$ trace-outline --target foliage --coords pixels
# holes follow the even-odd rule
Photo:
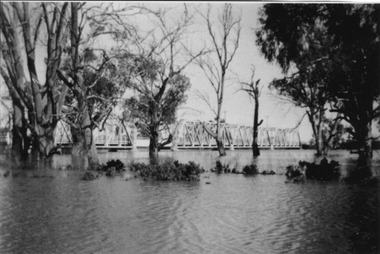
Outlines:
[[[206,171],[202,168],[197,164],[192,161],[187,162],[189,163],[184,164],[177,161],[171,162],[173,161],[167,161],[158,165],[152,165],[141,163],[133,163],[131,166],[131,171],[138,172],[140,177],[145,180],[166,181],[199,181],[201,172],[202,173]]]
[[[211,172],[219,174],[226,173],[239,174],[242,173],[238,171],[235,167],[231,169],[229,165],[230,164],[223,164],[219,161],[216,161],[216,165],[215,167],[211,169]]]
[[[204,53],[203,49],[193,55],[185,42],[187,34],[193,15],[185,6],[182,14],[175,19],[171,16],[172,12],[168,10],[160,9],[157,11],[146,8],[144,10],[148,17],[146,22],[153,26],[153,30],[140,33],[142,40],[136,40],[132,43],[136,50],[121,53],[120,62],[129,77],[129,88],[133,91],[134,95],[126,101],[125,106],[142,134],[150,137],[150,142],[149,149],[150,153],[156,153],[165,145],[171,143],[173,136],[173,132],[168,125],[174,123],[177,107],[186,100],[185,92],[190,88],[190,84],[189,79],[182,74],[185,68],[195,59]],[[163,130],[169,133],[165,138],[163,134]],[[189,58],[184,52],[190,54]]]
[[[81,180],[86,181],[91,181],[96,179],[100,176],[98,175],[93,173],[93,172],[88,171],[86,172],[85,172],[81,179]]]
[[[95,170],[102,173],[105,173],[106,176],[114,176],[115,174],[119,174],[125,171],[125,164],[118,159],[114,160],[111,160],[106,162],[106,164],[103,164],[96,167]]]
[[[317,154],[320,155],[323,148],[321,131],[323,122],[325,118],[326,104],[328,100],[328,93],[326,87],[327,83],[325,70],[328,66],[324,60],[331,44],[331,39],[325,36],[326,32],[326,28],[320,23],[320,19],[316,17],[314,20],[309,20],[309,16],[310,12],[314,11],[315,7],[306,5],[279,5],[269,4],[264,6],[261,16],[260,21],[262,28],[256,32],[257,38],[256,42],[260,47],[261,51],[270,62],[278,62],[286,76],[280,79],[275,79],[271,82],[270,87],[276,89],[279,95],[288,99],[297,106],[305,108],[313,130],[313,134],[316,139]]]
[[[323,181],[338,180],[340,176],[340,163],[333,160],[329,161],[325,158],[321,160],[320,164],[316,164],[315,162],[311,163],[304,161],[299,161],[298,166],[291,165],[286,168],[287,169],[286,176],[289,178],[305,177],[308,179]]]
[[[230,169],[228,164],[223,164],[219,161],[216,161],[216,166],[210,170],[212,171],[210,172],[214,172],[218,174],[225,173],[231,173],[231,169]]]
[[[299,106],[308,106],[310,110],[309,114],[314,117],[318,127],[323,119],[324,106],[326,102],[330,102],[331,111],[338,113],[338,118],[346,120],[353,128],[351,133],[358,142],[361,154],[368,157],[371,152],[370,142],[371,122],[380,116],[379,95],[380,70],[379,45],[380,41],[379,30],[379,9],[378,5],[327,4],[304,5],[268,4],[262,9],[260,21],[262,28],[258,30],[256,43],[261,47],[261,51],[270,62],[277,61],[284,72],[292,71],[291,75],[282,79],[273,81],[272,84],[281,94],[289,97]],[[318,130],[313,133],[318,137]],[[310,111],[314,108],[314,112]]]
[[[156,88],[160,86],[160,82],[158,79],[152,80],[152,84],[149,85],[153,89],[147,92],[147,94],[143,93],[139,93],[137,96],[131,97],[125,101],[125,106],[129,112],[129,117],[135,121],[135,124],[141,133],[146,136],[152,136],[153,127],[164,127],[175,122],[177,108],[186,101],[187,97],[186,93],[190,88],[190,78],[180,74],[175,76],[168,81],[168,87],[163,94],[159,101],[155,101],[155,95],[160,91]]]
[[[250,165],[246,165],[243,169],[243,173],[249,175],[254,175],[259,173],[256,165],[252,164]]]

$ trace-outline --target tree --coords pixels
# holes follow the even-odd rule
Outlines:
[[[217,109],[214,110],[207,96],[200,94],[200,98],[204,100],[213,112],[215,114],[216,124],[216,133],[204,126],[205,130],[216,140],[216,142],[220,156],[225,156],[226,154],[222,138],[222,134],[220,126],[221,116],[227,72],[238,48],[239,44],[241,28],[241,16],[233,15],[232,4],[224,4],[223,12],[219,15],[217,23],[210,18],[211,8],[209,7],[206,15],[202,15],[207,26],[208,35],[209,35],[212,42],[212,47],[217,60],[210,55],[197,59],[196,63],[203,71],[209,83],[213,89],[217,98]]]
[[[380,116],[379,97],[380,70],[379,55],[379,5],[327,5],[319,4],[317,5],[265,5],[259,22],[264,26],[257,33],[258,38],[257,42],[260,46],[263,53],[269,61],[277,61],[284,70],[288,70],[291,63],[297,63],[297,59],[304,57],[306,59],[310,58],[301,69],[305,74],[315,76],[314,80],[323,80],[323,84],[317,83],[317,88],[323,91],[324,95],[316,99],[319,106],[325,103],[325,97],[330,104],[331,111],[338,113],[337,120],[342,119],[349,123],[352,127],[351,133],[356,142],[359,154],[360,167],[366,165],[369,169],[371,164],[370,160],[372,152],[371,143],[371,122]],[[304,40],[311,37],[315,40]],[[298,96],[293,100],[298,101]],[[317,49],[321,53],[316,53]],[[301,81],[305,81],[304,77]]]
[[[86,169],[94,166],[99,163],[98,155],[93,137],[93,131],[96,127],[102,130],[104,123],[110,114],[113,106],[112,100],[118,96],[118,91],[112,81],[120,76],[117,72],[116,65],[111,61],[114,57],[108,56],[106,49],[94,48],[95,39],[104,35],[111,35],[111,38],[116,40],[123,39],[127,36],[127,31],[121,32],[116,28],[121,25],[124,31],[127,28],[120,15],[126,9],[114,10],[110,4],[105,9],[98,6],[94,6],[84,7],[85,3],[71,3],[70,24],[70,41],[67,59],[64,66],[57,70],[58,75],[61,80],[71,91],[72,99],[66,112],[66,116],[63,120],[70,125],[73,143],[72,148],[73,167]],[[103,91],[98,88],[102,88],[107,85],[107,90]],[[83,33],[86,29],[90,30],[87,34]]]
[[[324,68],[326,68],[325,60],[327,55],[328,48],[331,43],[330,39],[325,36],[326,28],[320,24],[321,21],[317,18],[310,21],[310,24],[299,24],[304,20],[308,20],[311,7],[307,5],[273,5],[269,4],[264,6],[260,19],[261,29],[256,32],[257,38],[256,42],[264,55],[270,62],[277,61],[286,77],[279,79],[275,79],[271,82],[270,87],[276,89],[279,95],[290,99],[292,103],[299,107],[306,108],[306,113],[311,125],[316,144],[316,155],[320,156],[325,150],[322,134],[323,124],[326,118],[325,113],[327,109],[328,93],[326,88],[327,84]]]
[[[260,79],[254,81],[254,75],[255,71],[253,67],[250,82],[239,81],[242,85],[242,88],[239,90],[245,91],[254,101],[254,110],[253,131],[253,135],[252,148],[253,156],[255,157],[260,155],[260,151],[258,145],[258,128],[263,122],[263,120],[259,121],[258,122],[259,116],[259,101],[260,93],[258,85],[259,85]]]
[[[136,127],[140,130],[141,134],[150,138],[149,151],[154,154],[173,141],[173,134],[169,128],[170,125],[175,124],[176,118],[176,111],[179,105],[183,104],[187,100],[186,92],[190,87],[190,80],[185,76],[178,74],[170,79],[168,83],[168,87],[162,96],[158,99],[157,95],[160,89],[147,90],[150,92],[144,94],[140,93],[136,96],[130,98],[126,100],[125,105],[130,113],[129,118],[134,120]],[[146,88],[151,85],[150,82],[159,83],[159,80],[152,80],[144,84]],[[166,138],[162,138],[165,131],[168,136]]]
[[[12,156],[17,163],[28,158],[28,150],[31,144],[34,159],[50,158],[54,150],[54,131],[58,121],[66,90],[57,84],[56,71],[61,64],[62,46],[66,39],[67,23],[65,17],[68,4],[42,3],[33,5],[31,10],[29,3],[0,3],[2,48],[1,74],[7,86],[13,102]],[[40,83],[36,67],[36,49],[40,46],[37,42],[41,40],[46,44],[46,69],[45,84]],[[47,28],[42,31],[44,24]]]
[[[326,25],[328,29],[328,33],[333,36],[333,43],[330,55],[331,59],[331,70],[328,72],[329,84],[328,88],[333,97],[331,98],[333,111],[342,115],[339,117],[349,123],[352,127],[349,131],[355,141],[359,153],[358,167],[371,169],[372,147],[372,122],[380,118],[380,5],[327,5],[327,11],[328,17],[326,21]],[[346,32],[341,30],[346,28]]]
[[[145,34],[140,35],[141,40],[136,40],[135,45],[135,53],[131,50],[124,54],[124,67],[126,75],[130,76],[128,86],[136,95],[126,101],[126,106],[131,112],[131,116],[137,120],[137,125],[142,132],[150,137],[150,141],[149,150],[150,154],[155,154],[165,145],[171,142],[173,137],[171,132],[168,137],[163,143],[159,144],[159,137],[163,127],[168,131],[168,124],[174,123],[175,112],[179,105],[183,103],[186,98],[185,93],[190,87],[189,79],[182,74],[182,73],[189,64],[205,52],[203,49],[193,54],[184,42],[193,16],[184,4],[185,10],[179,19],[173,20],[170,15],[175,11],[163,10],[154,11],[143,7],[144,12],[155,22],[152,29]],[[183,52],[189,53],[184,56]]]

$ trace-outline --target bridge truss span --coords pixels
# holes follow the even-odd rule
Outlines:
[[[210,133],[216,133],[216,123],[207,123],[195,121],[191,122],[187,121],[188,122],[182,122],[177,129],[176,138],[176,146],[179,148],[197,147],[201,148],[216,147],[216,142]],[[258,146],[261,148],[301,148],[301,143],[298,129],[259,128],[258,133]],[[222,140],[225,146],[231,148],[249,148],[252,146],[253,138],[253,128],[250,126],[222,123],[221,126],[221,132]]]
[[[103,131],[94,130],[94,140],[98,149],[135,149],[139,147],[149,147],[149,138],[140,135],[135,125],[127,122],[122,122],[117,119],[110,119],[107,122]],[[180,121],[170,127],[172,133],[174,138],[172,143],[167,145],[166,148],[181,149],[192,149],[196,148],[201,149],[216,148],[216,141],[210,133],[216,133],[216,123],[206,123],[198,121]],[[260,148],[283,149],[291,148],[296,149],[301,147],[300,137],[297,129],[259,128],[258,133],[258,145]],[[253,128],[250,126],[222,123],[221,128],[222,141],[225,147],[232,149],[247,149],[251,148],[253,139]],[[70,128],[66,123],[60,122],[57,128],[55,142],[63,146],[71,146],[72,142]],[[163,141],[170,133],[161,133]]]

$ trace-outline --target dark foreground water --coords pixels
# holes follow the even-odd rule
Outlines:
[[[288,151],[262,151],[262,155],[254,161],[260,170],[274,170],[279,174],[270,176],[218,175],[207,172],[202,175],[200,182],[153,182],[134,179],[127,181],[122,177],[108,178],[104,177],[90,182],[79,181],[83,172],[60,170],[27,171],[28,177],[0,177],[0,253],[378,253],[379,231],[379,188],[333,182],[319,182],[309,181],[303,184],[285,184],[285,167],[302,159],[313,161],[313,151]],[[186,162],[192,159],[209,170],[218,158],[216,151],[182,151],[174,153],[163,151],[160,159],[170,157]],[[101,161],[118,158],[127,163],[134,161],[149,162],[146,152],[101,153]],[[250,151],[233,151],[222,161],[238,168],[252,162]],[[333,151],[330,157],[341,162],[343,170],[354,166],[355,160],[345,151]],[[57,168],[69,164],[70,156],[58,156],[53,163]],[[375,166],[380,167],[379,153],[375,151]],[[52,177],[33,178],[43,175]],[[2,172],[8,169],[2,166]]]

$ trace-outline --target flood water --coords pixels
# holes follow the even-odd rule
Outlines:
[[[27,172],[29,176],[35,174],[44,174],[52,177],[0,177],[0,253],[280,253],[378,253],[379,231],[379,188],[334,182],[322,182],[308,181],[302,184],[285,184],[285,167],[301,160],[313,161],[313,151],[293,150],[268,150],[252,162],[261,170],[273,170],[278,174],[249,176],[231,174],[219,175],[208,172],[201,174],[201,182],[154,182],[137,179],[126,180],[122,177],[107,178],[103,177],[91,182],[79,180],[83,172],[61,170],[57,168],[70,165],[70,156],[65,155],[57,156],[54,161],[55,169]],[[219,158],[216,151],[162,151],[159,159],[172,158],[185,162],[192,160],[200,164],[208,171]],[[133,161],[149,162],[147,151],[125,151],[114,153],[101,153],[101,162],[117,158],[129,164]],[[240,168],[252,161],[251,151],[228,151],[228,155],[221,162]],[[355,165],[355,156],[350,155],[348,151],[332,151],[330,157],[340,162],[344,171]],[[375,167],[380,168],[379,151],[375,151]],[[0,170],[5,171],[5,165]]]

